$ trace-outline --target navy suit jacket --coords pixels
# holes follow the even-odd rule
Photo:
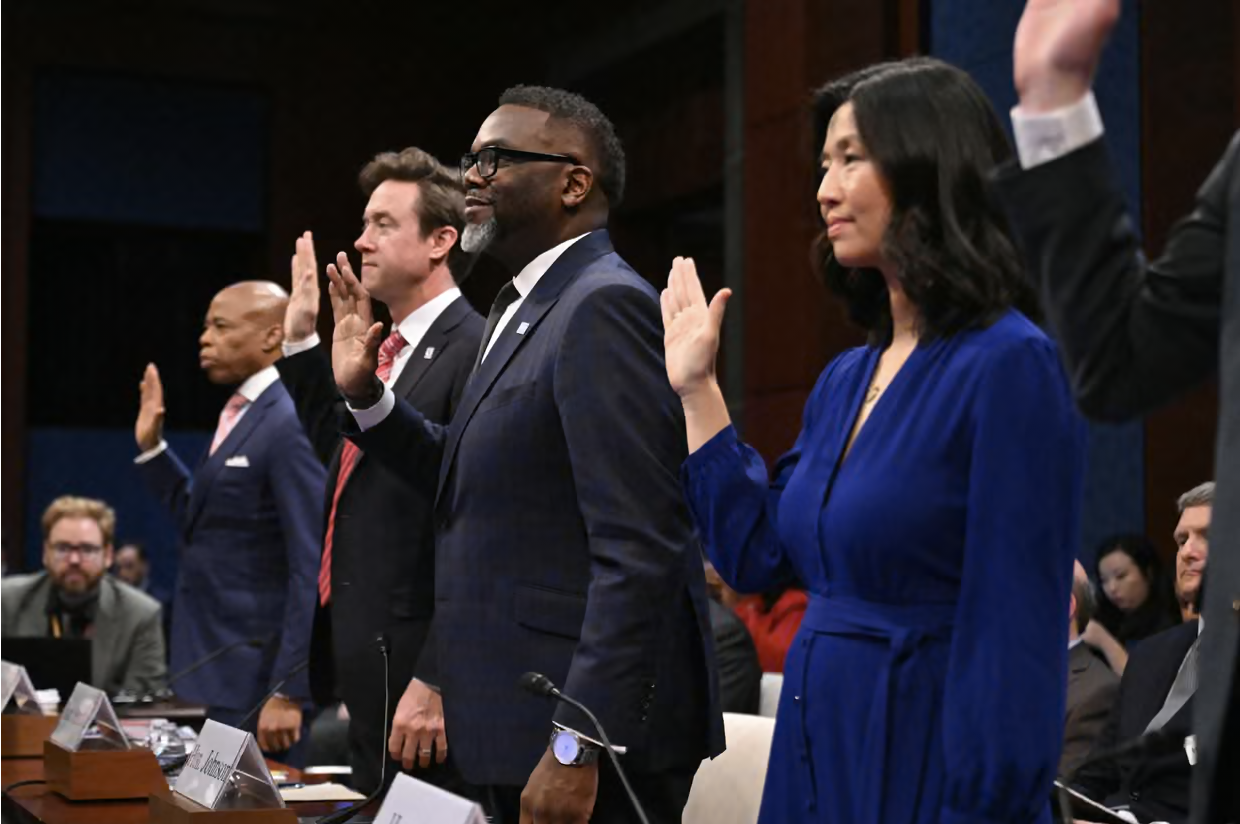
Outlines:
[[[590,735],[593,727],[576,710],[518,690],[518,678],[527,671],[540,671],[598,715],[614,744],[628,747],[628,768],[647,772],[695,766],[723,748],[709,615],[699,545],[680,489],[678,471],[687,451],[679,402],[668,384],[664,366],[661,316],[656,292],[614,252],[607,231],[596,231],[569,247],[526,297],[471,380],[449,428],[434,425],[402,401],[378,427],[350,434],[369,456],[388,463],[417,486],[436,491],[436,608],[434,625],[450,746],[466,779],[477,784],[524,785],[545,750],[554,720]]]
[[[260,649],[244,646],[230,651],[172,686],[182,699],[235,710],[248,710],[307,658],[316,597],[325,473],[297,419],[293,403],[279,381],[268,387],[248,409],[214,454],[206,457],[192,475],[170,448],[138,467],[145,480],[171,511],[180,530],[181,552],[170,639],[171,671],[176,673],[215,650],[243,639],[262,636],[272,639]],[[283,686],[281,691],[297,698],[310,696],[305,668]]]

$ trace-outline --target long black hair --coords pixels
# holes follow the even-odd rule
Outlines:
[[[852,103],[859,136],[885,182],[892,209],[881,254],[894,265],[901,287],[919,311],[919,335],[940,336],[991,323],[1013,306],[1035,321],[1041,320],[1035,292],[1012,237],[1007,218],[988,186],[989,172],[1012,156],[1011,146],[996,113],[980,88],[961,70],[929,57],[873,65],[826,84],[814,95],[814,121],[818,150],[822,147],[830,119],[844,103]],[[846,301],[851,318],[868,331],[873,344],[889,338],[891,327],[890,306],[885,282],[878,270],[845,268],[834,257],[824,231],[815,242],[814,257],[828,288]]]
[[[1178,609],[1170,576],[1164,572],[1163,565],[1156,548],[1146,536],[1138,534],[1118,534],[1107,538],[1099,544],[1094,556],[1095,578],[1098,582],[1096,619],[1124,645],[1143,639],[1179,623]],[[1149,594],[1145,602],[1129,613],[1124,613],[1110,601],[1101,584],[1100,564],[1103,558],[1115,552],[1121,552],[1127,555],[1147,581]]]

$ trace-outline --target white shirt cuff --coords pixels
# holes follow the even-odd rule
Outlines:
[[[1094,94],[1089,92],[1079,101],[1066,107],[1042,114],[1025,114],[1019,106],[1012,109],[1011,116],[1017,152],[1022,168],[1031,169],[1064,156],[1100,138],[1105,132]]]
[[[310,337],[298,342],[284,342],[282,346],[283,356],[288,357],[308,351],[320,345],[321,339],[316,331]]]
[[[144,464],[166,451],[168,447],[166,440],[161,439],[157,446],[143,452],[135,458],[134,463],[139,465]]]
[[[349,410],[353,415],[360,430],[365,431],[375,427],[386,419],[394,409],[396,401],[393,393],[385,386],[379,401],[374,405],[366,409],[356,409],[346,402]]]

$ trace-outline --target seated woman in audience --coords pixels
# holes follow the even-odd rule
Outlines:
[[[965,73],[936,60],[920,58],[868,68],[824,87],[815,112],[826,126],[817,203],[826,228],[820,260],[827,282],[869,334],[869,345],[843,352],[828,366],[808,399],[798,440],[769,476],[763,457],[739,440],[716,380],[715,367],[727,290],[708,303],[691,261],[677,258],[663,296],[667,373],[684,406],[690,454],[682,470],[686,496],[714,566],[733,589],[758,593],[794,576],[806,584],[810,602],[788,657],[761,809],[761,821],[875,822],[1048,822],[1048,794],[1060,754],[1066,687],[1069,598],[1080,513],[1084,433],[1054,346],[1034,322],[1035,298],[1002,214],[987,187],[988,173],[1012,154],[1004,130],[984,94]]]
[[[1128,649],[1133,644],[1180,623],[1171,582],[1164,571],[1156,549],[1147,537],[1134,534],[1122,534],[1109,537],[1100,544],[1095,553],[1095,577],[1098,583],[1098,609],[1096,618],[1090,622],[1082,636],[1082,640],[1102,653],[1113,670],[1122,675],[1126,666]]]

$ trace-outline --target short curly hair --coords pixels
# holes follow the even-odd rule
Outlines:
[[[41,521],[44,540],[48,541],[55,525],[62,519],[70,518],[77,519],[81,518],[94,520],[98,525],[105,545],[111,546],[114,540],[116,525],[116,515],[114,510],[101,500],[75,496],[61,496],[52,502],[44,512]]]
[[[597,106],[578,94],[560,89],[541,86],[517,85],[506,90],[499,98],[499,104],[527,107],[548,113],[554,118],[568,123],[582,131],[592,143],[601,167],[594,171],[609,205],[613,208],[619,206],[623,199],[625,188],[626,164],[624,151],[614,126]]]

